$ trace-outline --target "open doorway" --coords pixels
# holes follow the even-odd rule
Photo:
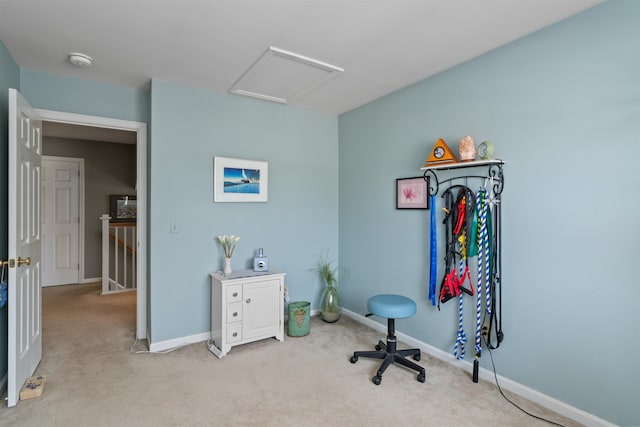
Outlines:
[[[116,130],[42,121],[43,140],[41,207],[42,256],[41,281],[43,287],[101,281],[103,256],[101,215],[110,215],[112,195],[124,195],[135,200],[136,196],[136,132]],[[131,244],[134,240],[133,227],[129,227],[128,245],[132,251]],[[135,281],[129,279],[129,284],[134,285]],[[113,251],[107,251],[113,257]]]
[[[136,300],[136,339],[147,339],[146,304],[147,287],[146,272],[147,261],[146,224],[147,220],[146,205],[146,160],[147,152],[146,123],[128,121],[45,110],[36,110],[47,128],[42,133],[46,136],[60,137],[64,135],[71,138],[101,141],[104,148],[112,144],[120,146],[118,151],[122,152],[126,144],[135,156],[135,172],[129,180],[129,184],[123,185],[133,187],[137,200],[137,220],[136,235],[137,261],[136,281],[137,285]],[[88,274],[84,270],[88,265],[86,257],[79,262],[83,271],[79,275],[78,283],[94,280],[93,274]],[[87,212],[86,218],[80,221],[98,220],[94,214]],[[83,252],[89,249],[83,247]],[[85,201],[85,205],[90,204]]]

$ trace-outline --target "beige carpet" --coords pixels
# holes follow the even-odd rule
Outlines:
[[[218,360],[207,348],[204,342],[184,347],[167,354],[132,354],[130,350],[135,328],[135,297],[134,293],[99,296],[99,284],[44,288],[43,293],[43,359],[35,373],[47,375],[48,381],[42,397],[19,402],[15,408],[0,408],[0,425],[33,426],[357,426],[373,425],[424,426],[530,426],[548,425],[522,413],[502,398],[493,384],[482,382],[473,385],[467,373],[425,355],[419,363],[427,369],[426,383],[418,383],[413,372],[398,366],[391,366],[384,375],[380,387],[371,382],[379,361],[361,358],[356,365],[348,362],[352,351],[368,349],[381,338],[380,334],[344,316],[336,324],[327,324],[316,318],[312,318],[310,335],[297,338],[286,337],[284,343],[269,339],[233,348],[225,358]],[[579,425],[514,395],[516,401],[530,410],[568,426]]]

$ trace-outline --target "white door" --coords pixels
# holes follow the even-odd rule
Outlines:
[[[69,284],[75,284],[79,282],[79,271],[80,267],[79,250],[80,220],[79,197],[80,159],[66,159],[44,156],[42,162],[42,287]]]
[[[42,353],[41,314],[41,261],[40,217],[41,155],[42,146],[41,133],[41,123],[35,112],[15,89],[9,89],[8,206],[9,227],[8,231],[9,241],[8,254],[10,262],[8,288],[8,407],[18,404],[20,390],[27,378],[33,374],[40,361]]]
[[[244,305],[243,310],[243,339],[264,336],[272,336],[277,334],[279,327],[279,301],[280,295],[279,288],[280,284],[279,280],[268,280],[252,283],[246,283],[243,288]]]

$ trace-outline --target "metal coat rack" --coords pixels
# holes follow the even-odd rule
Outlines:
[[[490,317],[488,330],[484,336],[485,345],[492,349],[497,349],[504,337],[502,329],[501,314],[502,304],[501,289],[501,194],[504,188],[503,160],[496,159],[494,160],[486,160],[440,164],[429,164],[420,169],[424,171],[423,176],[427,184],[429,196],[436,196],[443,184],[452,183],[446,188],[462,187],[467,188],[468,179],[477,179],[486,186],[490,184],[493,196],[490,202],[494,204],[495,208],[492,214],[495,222],[494,241],[496,246],[494,254],[496,258],[492,282],[493,292],[498,292],[497,306],[492,306],[494,315]],[[475,168],[470,174],[464,173],[445,179],[439,179],[438,172],[443,171]],[[473,366],[473,382],[478,382],[479,360],[481,354],[477,351]],[[491,326],[495,326],[495,342],[491,342]],[[486,175],[480,175],[476,172],[482,167],[486,168]],[[445,197],[447,191],[444,191],[441,197]],[[430,208],[435,209],[435,205]]]
[[[503,192],[504,184],[503,165],[506,163],[498,158],[493,160],[485,160],[464,162],[448,163],[440,165],[436,164],[425,166],[420,169],[424,171],[423,175],[428,184],[429,195],[437,195],[439,191],[440,185],[459,180],[467,180],[470,178],[477,178],[485,180],[493,180],[493,190],[495,195],[498,196]],[[437,171],[443,171],[457,169],[480,168],[485,166],[488,170],[486,175],[469,174],[465,174],[442,180],[439,180]]]

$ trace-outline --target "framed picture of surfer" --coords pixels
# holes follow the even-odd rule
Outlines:
[[[214,202],[268,202],[268,163],[263,161],[258,161],[220,157],[214,157]]]
[[[418,177],[404,178],[396,179],[396,209],[429,209],[428,180],[422,176]]]

